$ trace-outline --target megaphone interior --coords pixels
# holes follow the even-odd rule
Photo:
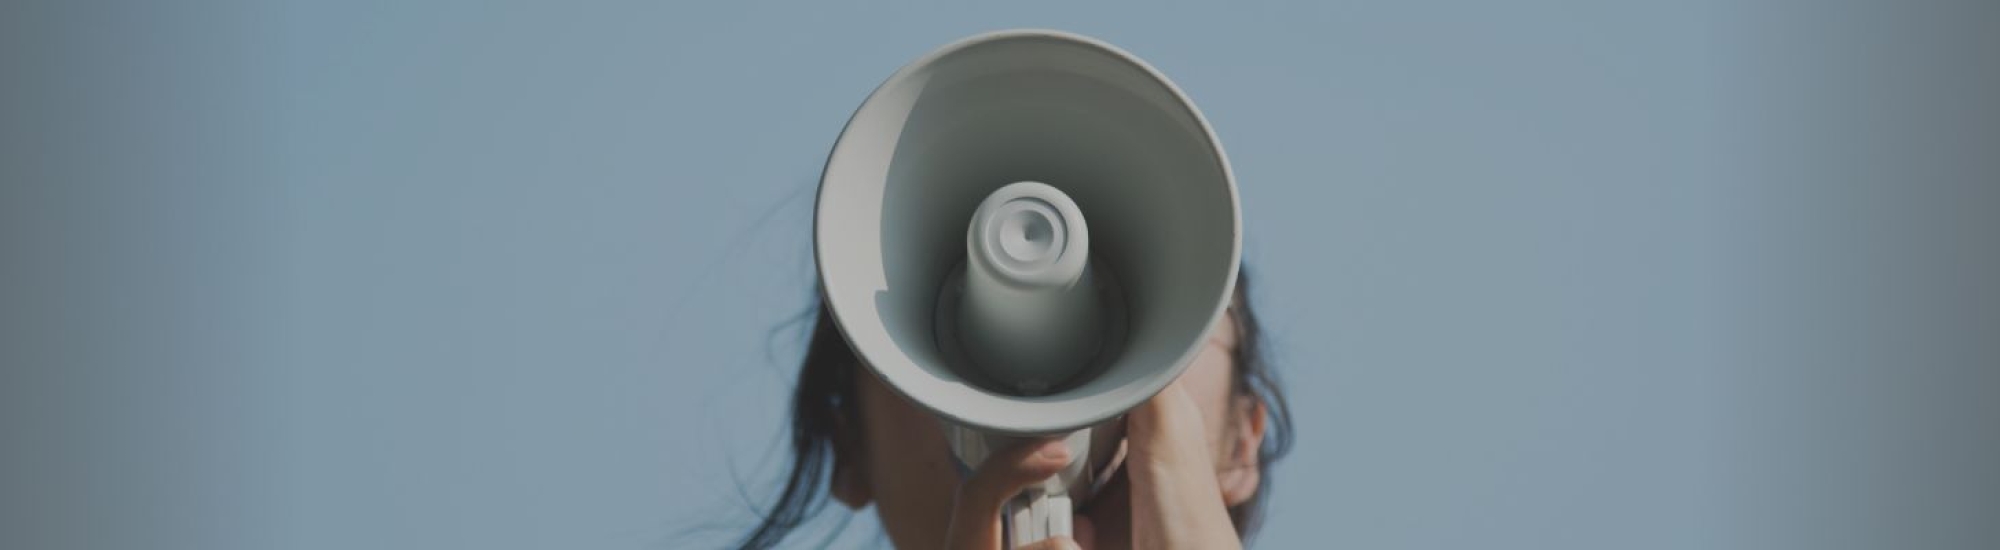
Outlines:
[[[957,457],[972,467],[1001,445],[1031,437],[1068,437],[1076,462],[1035,494],[1037,518],[1010,522],[1016,544],[1067,532],[1069,496],[1092,488],[1091,460],[1116,446],[1120,416],[1166,387],[1190,364],[1229,305],[1240,259],[1240,219],[1234,178],[1214,133],[1194,105],[1161,73],[1132,55],[1095,39],[1053,31],[1006,31],[975,36],[942,47],[899,69],[867,97],[843,129],[826,162],[817,198],[814,242],[825,305],[856,355],[896,392],[944,420]]]

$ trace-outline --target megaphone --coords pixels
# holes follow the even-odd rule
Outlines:
[[[1238,273],[1241,224],[1233,175],[1213,131],[1189,99],[1160,72],[1127,52],[1092,38],[1055,31],[1028,30],[985,33],[942,46],[898,70],[868,96],[844,127],[827,160],[818,191],[814,227],[816,262],[826,306],[855,354],[896,392],[942,419],[955,456],[971,469],[992,452],[1030,438],[1062,437],[1076,458],[1062,472],[1011,501],[1003,523],[1014,546],[1068,533],[1073,506],[1093,491],[1122,435],[1122,414],[1164,389],[1190,364],[1229,305]]]

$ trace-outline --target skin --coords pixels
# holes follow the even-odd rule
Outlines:
[[[1226,508],[1254,498],[1260,475],[1256,458],[1265,430],[1264,406],[1255,398],[1233,392],[1231,351],[1236,344],[1233,319],[1224,318],[1184,374],[1160,394],[1127,413],[1127,463],[1114,478],[1074,519],[1075,538],[1050,539],[1033,548],[1120,549],[1124,548],[1193,549],[1241,548]],[[1069,459],[1063,446],[1054,441],[1032,442],[994,455],[961,482],[938,421],[869,373],[857,379],[861,418],[841,418],[836,433],[835,472],[830,481],[833,497],[853,509],[873,504],[892,543],[903,549],[997,550],[1001,548],[999,513],[1004,501],[1028,485],[1052,475]]]

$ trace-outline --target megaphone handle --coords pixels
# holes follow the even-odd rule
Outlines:
[[[1010,501],[1002,513],[1006,519],[1008,547],[1019,548],[1057,536],[1073,536],[1071,499],[1065,494],[1049,494],[1040,486],[1022,492]]]

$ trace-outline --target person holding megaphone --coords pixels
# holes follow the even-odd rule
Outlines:
[[[831,498],[853,510],[873,505],[888,538],[897,548],[971,550],[1084,548],[1237,549],[1259,523],[1272,465],[1290,446],[1290,415],[1264,349],[1241,267],[1238,198],[1227,160],[1207,122],[1172,82],[1138,58],[1094,39],[1053,31],[1006,31],[979,35],[941,47],[896,72],[864,101],[837,140],[820,181],[814,236],[821,298],[791,404],[791,469],[779,496],[737,547],[774,548]]]

